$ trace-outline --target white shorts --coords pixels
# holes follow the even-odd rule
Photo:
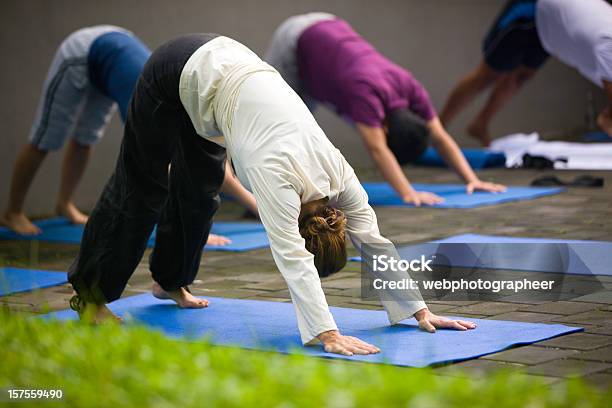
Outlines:
[[[90,83],[87,61],[90,48],[92,44],[99,36],[109,32],[128,32],[122,28],[108,25],[85,28],[74,32],[65,39],[57,50],[44,83],[35,118],[29,136],[29,142],[38,149],[47,151],[60,149],[69,137],[83,145],[91,145],[100,139],[115,109],[115,104],[111,99],[104,95]]]

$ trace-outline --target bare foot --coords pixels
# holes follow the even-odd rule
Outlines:
[[[175,291],[165,291],[158,283],[154,282],[152,289],[152,293],[156,298],[161,299],[170,299],[175,301],[180,308],[203,308],[208,307],[209,301],[205,299],[200,299],[192,295],[189,291],[187,287],[183,287]]]
[[[207,245],[222,246],[226,245],[231,243],[231,240],[226,237],[218,235],[212,234],[210,234],[207,241]]]
[[[91,303],[84,303],[78,295],[74,295],[70,300],[70,307],[74,310],[78,312],[80,319],[91,323],[97,325],[107,322],[115,322],[122,323],[123,321],[120,317],[116,315],[104,304],[99,305]]]
[[[41,233],[41,229],[31,222],[23,212],[17,213],[7,213],[0,219],[0,222],[18,234],[23,235],[37,235]]]
[[[597,119],[597,123],[600,128],[611,137],[612,137],[612,108],[607,108],[598,115]]]
[[[491,138],[487,126],[485,126],[480,123],[476,122],[472,122],[467,129],[468,134],[472,137],[478,140],[483,147],[488,147],[491,142]]]
[[[73,203],[71,202],[65,204],[58,204],[56,207],[56,212],[58,215],[66,217],[71,223],[76,224],[84,224],[88,221],[88,216],[79,211]]]

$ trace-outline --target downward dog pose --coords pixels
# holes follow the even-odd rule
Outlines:
[[[443,200],[433,193],[415,191],[399,166],[418,159],[427,148],[429,133],[433,145],[449,165],[467,183],[467,190],[504,191],[504,186],[481,181],[473,171],[455,142],[439,121],[426,90],[408,71],[392,63],[350,27],[348,23],[333,15],[325,13],[311,13],[291,17],[281,24],[274,34],[266,55],[265,60],[277,69],[286,81],[304,100],[310,109],[314,110],[318,102],[330,105],[340,115],[354,124],[372,158],[383,176],[407,203],[432,205]]]
[[[276,71],[243,45],[229,38],[212,34],[192,34],[170,41],[156,50],[148,61],[138,82],[129,108],[124,137],[116,169],[88,221],[79,254],[69,271],[69,279],[78,294],[70,304],[79,311],[91,309],[96,321],[114,317],[105,304],[118,299],[141,258],[153,226],[158,222],[158,231],[149,266],[156,284],[152,290],[157,297],[174,299],[181,308],[200,308],[208,306],[208,301],[193,297],[188,290],[198,271],[202,250],[218,205],[218,192],[224,177],[226,147],[239,179],[255,196],[261,218],[268,235],[274,259],[288,286],[295,308],[302,341],[306,344],[320,340],[327,351],[351,355],[376,353],[379,349],[356,338],[341,336],[329,310],[319,279],[341,269],[346,263],[345,230],[358,248],[363,243],[391,243],[379,234],[375,213],[367,203],[367,196],[352,169],[324,134],[307,108]],[[423,329],[434,332],[436,327],[464,330],[476,327],[473,323],[442,318],[428,311],[418,292],[406,291],[383,300],[392,323],[415,315]],[[169,162],[171,166],[169,181],[166,172]]]
[[[596,85],[604,90],[607,100],[607,104],[597,117],[597,125],[612,138],[612,5],[603,0],[539,0],[536,9],[536,25],[538,34],[545,50],[568,65],[579,70],[582,75]]]
[[[489,125],[495,114],[532,78],[548,58],[548,54],[544,49],[537,34],[535,16],[536,0],[509,0],[493,24],[484,41],[483,48],[484,57],[476,69],[461,80],[451,92],[440,116],[443,124],[449,125],[456,115],[477,97],[481,93],[493,85],[493,89],[485,105],[468,127],[468,133],[484,146],[488,146],[491,141]]]
[[[138,78],[151,51],[130,32],[120,27],[104,25],[80,29],[67,37],[58,48],[45,82],[36,118],[31,130],[29,143],[24,146],[15,164],[8,205],[2,220],[4,224],[18,233],[28,235],[41,232],[26,216],[23,211],[25,197],[36,173],[48,152],[58,150],[70,138],[62,169],[62,179],[56,209],[57,213],[67,217],[72,223],[83,224],[87,221],[87,216],[77,209],[72,200],[73,194],[85,170],[93,146],[102,136],[111,118],[116,105],[119,109],[121,117],[125,121],[129,101]],[[228,172],[223,191],[234,196],[242,203],[256,213],[255,201]],[[228,244],[229,240],[224,237],[211,235],[208,243],[215,245]]]
[[[88,218],[77,209],[72,200],[73,194],[86,168],[93,145],[101,138],[112,116],[116,103],[124,120],[133,87],[150,53],[149,49],[129,31],[109,24],[80,29],[68,36],[59,46],[45,80],[35,119],[30,132],[29,141],[22,149],[14,166],[10,190],[9,201],[2,220],[8,227],[21,234],[36,234],[41,232],[24,214],[23,208],[26,195],[36,173],[49,152],[58,150],[70,138],[63,162],[61,182],[56,208],[57,213],[66,217],[73,223],[84,224]]]
[[[493,89],[484,107],[468,127],[468,133],[480,141],[481,145],[488,146],[491,141],[489,125],[494,116],[535,74],[551,54],[566,64],[578,69],[586,78],[605,90],[608,101],[607,107],[598,115],[597,123],[607,134],[612,135],[612,6],[603,0],[510,0],[497,18],[485,40],[483,49],[484,59],[476,69],[460,81],[452,91],[440,116],[442,121],[446,125],[482,92],[493,85]]]

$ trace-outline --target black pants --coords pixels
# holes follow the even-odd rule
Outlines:
[[[192,283],[197,273],[203,247],[207,240],[212,223],[212,218],[219,205],[218,193],[224,177],[225,149],[198,136],[180,101],[178,88],[181,71],[189,58],[200,46],[218,35],[211,34],[195,34],[178,38],[163,45],[152,54],[139,79],[129,105],[124,135],[116,167],[87,223],[78,256],[69,270],[69,280],[81,298],[87,302],[104,303],[118,299],[142,257],[155,224],[157,228],[155,246],[150,259],[150,269],[155,280],[166,290],[174,290]]]

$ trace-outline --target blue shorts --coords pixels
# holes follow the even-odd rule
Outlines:
[[[536,4],[537,0],[510,0],[506,5],[491,28],[484,41],[483,48],[484,58],[487,65],[496,71],[504,72],[511,71],[521,66],[536,69],[540,68],[546,61],[549,55],[544,49],[540,41],[536,28],[535,20]]]
[[[139,39],[128,33],[115,31],[104,34],[97,38],[91,46],[88,56],[89,79],[94,86],[117,104],[123,121],[126,119],[128,104],[137,81],[151,52]]]

